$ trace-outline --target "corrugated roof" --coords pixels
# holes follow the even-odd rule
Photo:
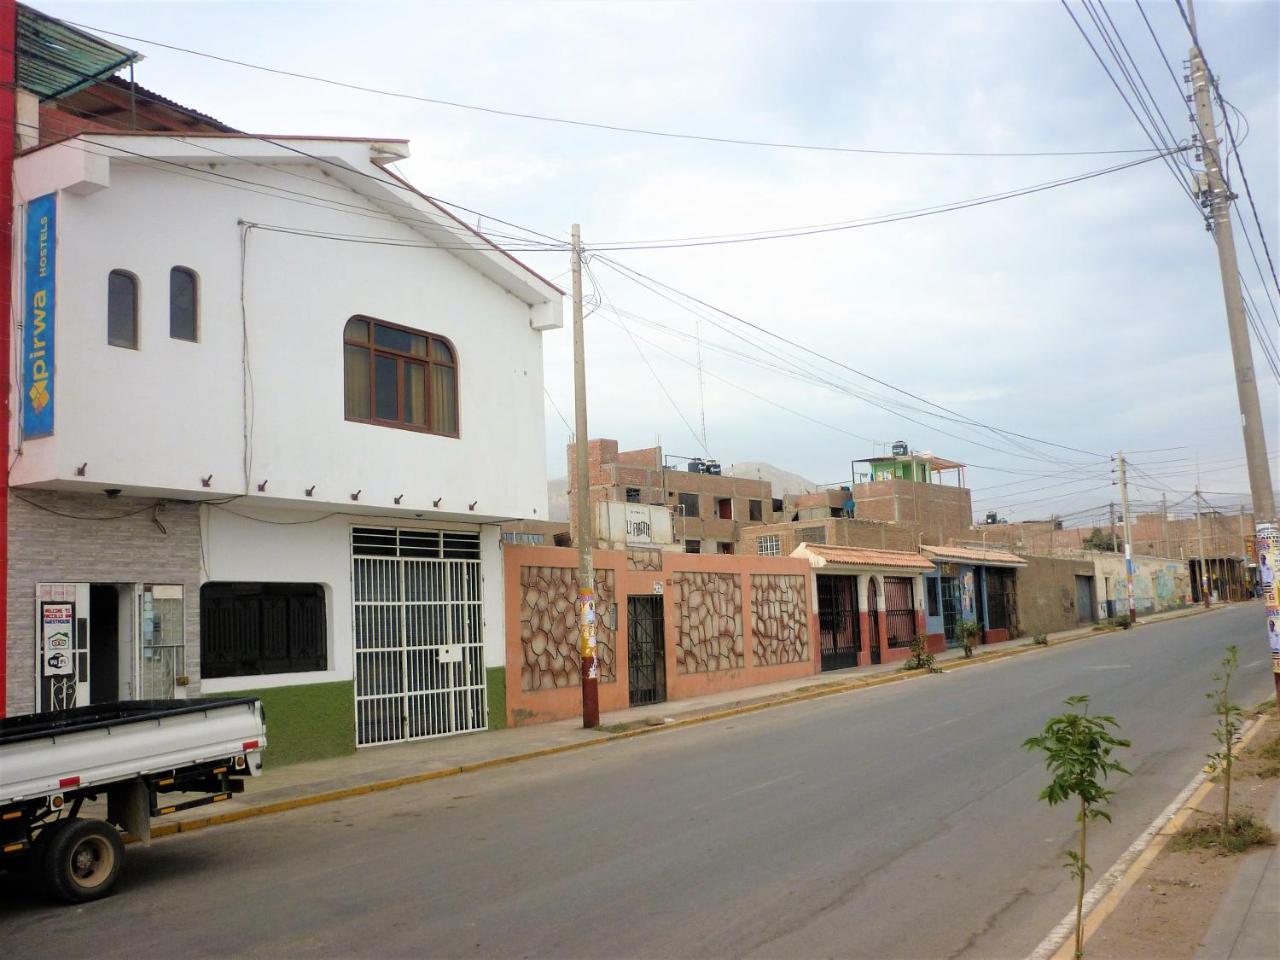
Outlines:
[[[845,566],[874,567],[928,572],[933,570],[933,564],[919,554],[881,549],[807,544],[802,543],[791,555],[809,559],[812,565],[816,567],[832,564]]]
[[[141,59],[140,54],[75,28],[20,3],[18,10],[17,65],[18,86],[46,100],[59,98],[108,77],[124,67]]]
[[[1014,554],[999,550],[966,548],[949,546],[945,547],[940,546],[922,545],[921,550],[928,556],[940,561],[966,563],[990,566],[1023,567],[1027,564],[1024,559]]]

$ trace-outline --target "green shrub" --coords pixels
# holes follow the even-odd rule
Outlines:
[[[1033,644],[1038,645],[1047,646],[1049,641],[1046,633],[1041,632],[1034,635],[1033,640]]]
[[[936,656],[927,649],[928,639],[925,634],[917,634],[910,643],[911,656],[904,664],[904,670],[925,670],[929,672],[942,672],[935,665]]]
[[[1132,621],[1127,614],[1110,617],[1107,621],[1108,626],[1125,630],[1129,629],[1132,625]]]
[[[973,648],[974,642],[978,635],[979,629],[975,619],[964,619],[956,624],[956,633],[962,644],[965,658],[971,658],[973,654]]]

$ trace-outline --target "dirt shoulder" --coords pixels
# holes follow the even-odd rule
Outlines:
[[[1255,848],[1241,855],[1223,855],[1211,849],[1179,850],[1167,845],[1088,941],[1085,948],[1089,960],[1190,960],[1201,945],[1223,896],[1244,858],[1266,856],[1266,848]],[[1232,813],[1249,811],[1262,820],[1280,788],[1280,722],[1273,709],[1238,761],[1232,789]],[[1216,821],[1221,812],[1222,786],[1216,784],[1197,806],[1187,825]]]

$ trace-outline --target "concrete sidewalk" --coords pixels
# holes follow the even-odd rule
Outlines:
[[[1234,879],[1220,902],[1209,930],[1195,956],[1195,960],[1272,960],[1280,955],[1280,846],[1271,846],[1265,850],[1251,854],[1242,861]],[[1273,830],[1280,834],[1280,796],[1276,796],[1268,812],[1267,819]]]
[[[346,756],[272,768],[268,746],[266,768],[260,776],[247,780],[245,792],[223,802],[155,819],[152,836],[162,836],[482,769],[762,709],[920,677],[925,674],[903,671],[901,661],[836,671],[748,688],[603,714],[599,730],[584,730],[577,719],[363,749]],[[973,659],[964,660],[962,650],[950,650],[938,655],[937,662],[945,671],[1040,650],[1027,638],[976,647]],[[1104,633],[1090,626],[1049,635],[1050,646]],[[1190,608],[1145,618],[1138,626],[1203,613],[1203,608]]]

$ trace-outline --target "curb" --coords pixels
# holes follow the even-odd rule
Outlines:
[[[422,773],[333,790],[228,812],[157,825],[151,829],[151,838],[156,839],[355,797],[584,749],[612,742],[704,724],[790,704],[806,702],[874,687],[932,676],[928,672],[898,670],[862,679],[830,685],[673,721],[659,726],[644,726],[561,745],[443,768]],[[974,665],[990,663],[1111,633],[1124,632],[1121,627],[1111,627],[1053,641],[1044,647],[1028,644],[986,654],[975,654],[972,658],[948,661],[937,666],[944,673]],[[1199,608],[1166,620],[1176,620],[1227,608],[1223,605],[1209,610]],[[125,843],[136,843],[136,838],[126,834]]]
[[[1174,800],[1147,828],[1132,845],[1086,894],[1083,940],[1086,945],[1089,939],[1116,909],[1128,893],[1216,785],[1203,768],[1183,789]],[[1029,960],[1069,960],[1074,954],[1075,909],[1071,909],[1030,956]],[[1237,749],[1243,750],[1265,726],[1266,716],[1255,716],[1241,735]]]

